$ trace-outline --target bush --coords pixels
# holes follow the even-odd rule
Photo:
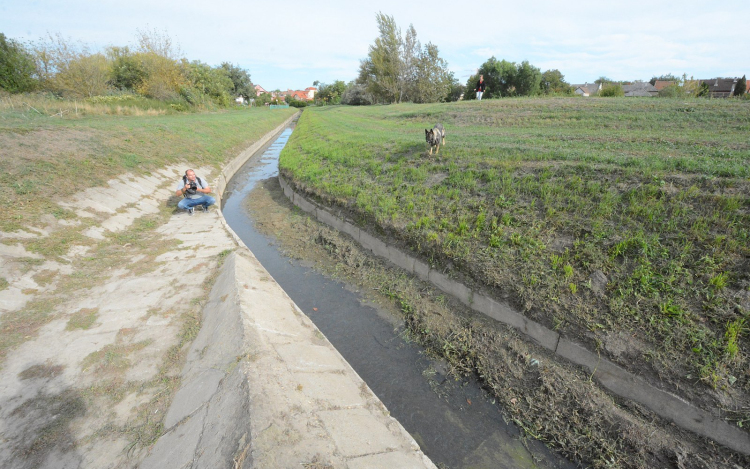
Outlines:
[[[624,92],[622,86],[619,84],[606,84],[599,93],[599,96],[604,97],[624,97]]]
[[[341,98],[341,104],[354,105],[358,106],[361,105],[369,105],[373,104],[374,100],[372,97],[367,91],[364,85],[354,84],[346,89]]]
[[[673,98],[681,98],[685,96],[685,92],[682,87],[676,84],[672,84],[664,88],[658,92],[658,97]]]
[[[0,88],[12,93],[26,92],[34,90],[37,84],[34,77],[35,71],[35,65],[33,57],[29,51],[20,43],[12,39],[7,39],[3,33],[0,33]]]

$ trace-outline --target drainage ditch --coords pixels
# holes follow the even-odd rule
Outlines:
[[[273,239],[260,233],[244,206],[244,200],[258,183],[278,175],[278,156],[293,130],[291,126],[269,145],[252,156],[227,185],[222,210],[227,222],[284,290],[308,316],[419,444],[423,451],[440,468],[542,468],[571,469],[578,466],[553,453],[540,442],[522,437],[518,428],[504,420],[501,410],[476,382],[471,380],[453,380],[440,362],[428,358],[419,347],[406,339],[398,320],[387,311],[369,302],[357,291],[357,287],[330,278],[316,271],[303,261],[287,258],[279,251]]]

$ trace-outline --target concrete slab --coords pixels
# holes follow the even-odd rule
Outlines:
[[[216,394],[220,383],[226,374],[222,371],[218,370],[208,369],[189,379],[185,383],[176,393],[165,418],[164,423],[164,428],[169,429],[199,409]]]
[[[428,280],[444,292],[455,297],[465,305],[470,306],[472,293],[470,289],[463,284],[452,279],[446,275],[434,269],[430,269],[428,276]]]
[[[417,452],[406,452],[401,451],[397,452],[374,454],[352,459],[348,461],[348,469],[419,469],[427,467],[434,467],[431,462],[422,454]]]
[[[425,281],[429,281],[429,273],[431,269],[428,264],[419,260],[415,260],[414,267],[414,274],[421,280]]]
[[[388,247],[388,259],[394,264],[405,270],[410,273],[414,273],[414,267],[415,259],[403,251],[394,247],[390,245]]]
[[[139,469],[147,469],[186,468],[191,467],[195,454],[203,432],[204,422],[208,409],[204,406],[200,411],[179,425],[169,430],[159,438],[147,457],[138,465]]]
[[[339,355],[333,351],[331,347],[304,343],[278,344],[275,349],[288,368],[292,371],[301,372],[324,372],[339,371],[344,369],[344,363]]]
[[[323,411],[319,413],[321,420],[335,442],[338,449],[345,456],[350,458],[378,453],[391,452],[400,449],[401,441],[393,435],[386,425],[365,409],[342,409],[344,410]]]
[[[321,406],[327,408],[335,407],[335,406],[348,408],[365,406],[366,402],[363,390],[367,386],[358,385],[348,376],[343,375],[339,373],[311,373],[302,372],[298,373],[294,373],[294,377],[298,382],[298,389],[306,396],[310,399],[318,401]],[[336,392],[331,392],[332,388]]]
[[[387,259],[389,254],[388,247],[385,242],[371,235],[365,231],[360,231],[359,241],[362,246],[367,249],[371,251],[376,255]]]

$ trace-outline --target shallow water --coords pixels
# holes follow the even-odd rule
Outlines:
[[[417,345],[405,341],[387,313],[368,303],[356,292],[356,288],[326,277],[300,262],[286,258],[279,253],[271,239],[257,232],[249,215],[243,208],[243,201],[258,182],[278,175],[278,156],[293,131],[290,126],[271,145],[261,150],[246,163],[229,183],[224,198],[222,210],[227,222],[284,290],[315,324],[386,406],[390,412],[416,440],[426,455],[440,468],[542,468],[571,469],[578,466],[553,453],[537,440],[520,440],[520,431],[513,425],[505,422],[499,409],[477,383],[472,381],[456,381],[441,374],[441,365],[427,358]]]

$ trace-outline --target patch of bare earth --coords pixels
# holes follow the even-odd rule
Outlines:
[[[544,349],[526,341],[514,330],[469,310],[426,284],[364,251],[351,238],[313,220],[297,209],[285,198],[275,177],[259,184],[245,201],[258,230],[275,238],[280,250],[289,257],[313,263],[319,271],[356,286],[368,299],[390,310],[397,321],[403,321],[412,336],[424,346],[427,352],[448,362],[455,376],[475,375],[495,397],[503,413],[532,437],[540,439],[569,458],[597,468],[613,468],[738,469],[750,467],[750,460],[691,433],[683,431],[641,406],[608,394],[580,369],[558,361]],[[626,335],[611,334],[604,345],[611,353],[624,357],[637,353],[644,346]],[[558,240],[563,246],[568,240]]]

